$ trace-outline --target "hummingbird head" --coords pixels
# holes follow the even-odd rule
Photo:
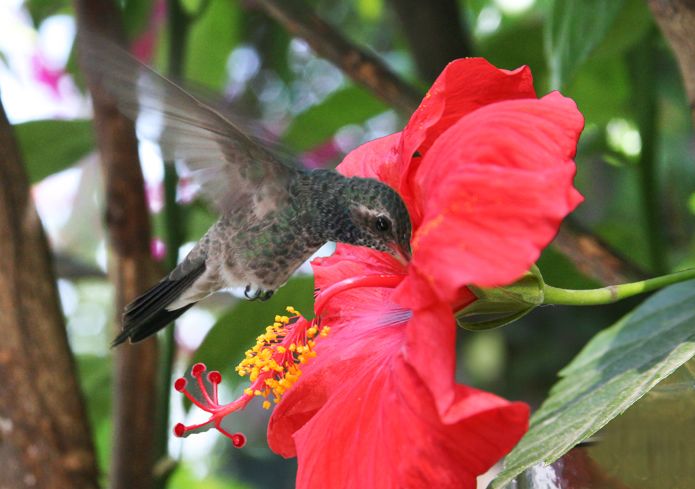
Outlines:
[[[411,223],[408,211],[402,199],[391,187],[377,180],[365,178],[353,177],[348,179],[343,197],[347,220],[337,231],[336,240],[345,243],[368,247],[391,254],[401,262],[405,263],[410,260],[411,252],[410,246],[411,230]]]

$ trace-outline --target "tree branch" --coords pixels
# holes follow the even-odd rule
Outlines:
[[[287,31],[296,36],[304,39],[316,53],[332,62],[351,77],[356,83],[368,89],[385,102],[398,110],[408,114],[412,113],[418,106],[422,97],[420,92],[403,80],[375,55],[355,45],[329,24],[319,17],[301,1],[265,0],[256,0],[257,4],[271,17],[284,26]]]
[[[390,0],[392,5],[399,19],[421,77],[431,83],[436,79],[448,62],[458,58],[472,56],[473,52],[472,43],[465,26],[457,0],[438,0],[427,2],[419,0]]]
[[[90,71],[90,59],[82,59],[82,66],[93,100],[95,125],[105,178],[107,207],[106,218],[113,255],[113,265],[110,271],[117,291],[116,308],[119,318],[124,306],[156,281],[155,266],[150,255],[150,224],[133,123],[119,113],[114,102],[98,83],[98,79]],[[114,423],[114,435],[110,479],[111,489],[151,488],[154,483],[154,436],[157,399],[157,340],[153,338],[134,345],[127,345],[115,350]],[[88,42],[88,35],[98,35],[117,43],[124,44],[119,10],[112,0],[75,0],[79,30],[78,43]]]
[[[419,91],[400,78],[373,55],[354,44],[315,14],[300,0],[289,2],[281,0],[256,0],[257,4],[267,13],[294,35],[304,38],[316,53],[337,65],[357,83],[365,87],[386,102],[398,109],[410,113],[416,109],[423,95]],[[601,242],[598,238],[587,233],[570,232],[566,226],[556,240],[556,248],[566,256],[584,273],[605,285],[616,283],[613,278],[622,277],[632,280],[642,278],[642,274],[635,275],[637,268]],[[611,272],[603,272],[606,266]]]
[[[84,404],[78,384],[75,365],[69,347],[55,283],[47,241],[29,193],[29,182],[10,125],[0,103],[0,243],[0,330],[2,337],[0,344],[0,453],[3,468],[0,472],[0,488],[61,488],[90,489],[98,487],[98,471]]]
[[[675,54],[684,82],[693,123],[695,126],[695,0],[649,0],[649,4],[656,20],[665,37],[669,42]]]
[[[587,232],[571,219],[567,219],[561,227],[558,234],[552,244],[554,248],[568,258],[580,272],[604,285],[612,285],[644,279],[648,276],[646,272],[620,256],[613,251],[598,237]]]

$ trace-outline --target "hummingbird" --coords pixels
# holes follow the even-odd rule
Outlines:
[[[113,346],[129,341],[138,342],[161,330],[201,300],[215,292],[234,287],[243,287],[248,299],[266,300],[289,279],[293,272],[325,243],[331,241],[367,247],[390,254],[401,262],[410,260],[411,221],[405,203],[394,189],[375,179],[343,176],[335,170],[319,169],[310,171],[282,157],[245,131],[239,124],[115,46],[92,43],[85,56],[96,60],[89,68],[100,84],[115,101],[123,114],[138,122],[138,137],[158,144],[164,161],[182,162],[208,202],[220,217],[172,271],[125,307],[122,318],[122,332],[113,340]]]

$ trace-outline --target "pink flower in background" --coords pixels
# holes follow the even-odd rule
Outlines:
[[[34,78],[43,85],[49,88],[56,99],[61,97],[60,81],[65,75],[64,70],[50,67],[39,51],[33,54],[31,60],[31,64]]]
[[[341,156],[341,151],[333,138],[331,138],[325,142],[302,154],[300,160],[305,167],[310,169],[325,168],[332,162],[337,159],[340,154]]]
[[[135,57],[144,63],[149,63],[153,58],[159,33],[166,19],[166,0],[156,0],[153,5],[150,17],[147,25],[143,30],[139,37],[134,40],[131,45],[131,51]]]
[[[166,245],[162,239],[156,237],[151,239],[150,244],[150,253],[154,260],[160,262],[164,260],[167,254],[167,250]]]

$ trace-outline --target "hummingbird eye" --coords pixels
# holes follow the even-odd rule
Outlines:
[[[381,233],[386,233],[390,231],[392,226],[391,221],[387,217],[383,216],[378,216],[375,221],[374,225],[376,230]]]

